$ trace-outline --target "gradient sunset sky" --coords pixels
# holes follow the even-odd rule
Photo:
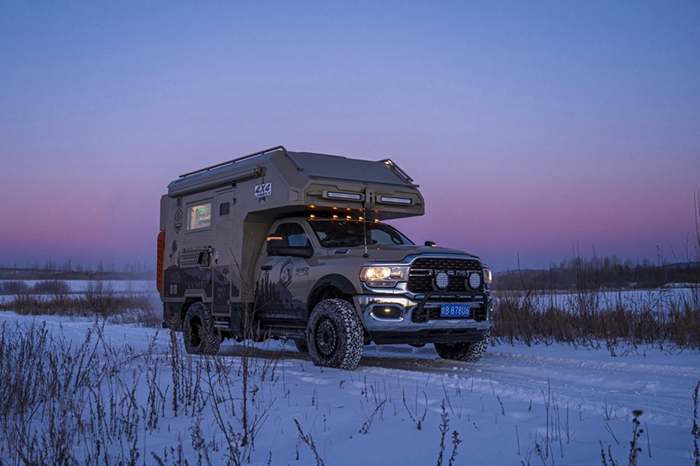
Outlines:
[[[497,271],[518,267],[537,268],[572,257],[576,244],[584,257],[615,255],[624,259],[657,259],[657,251],[672,262],[694,256],[694,194],[700,186],[700,1],[411,2],[407,1],[37,2],[0,1],[0,264],[44,262],[48,259],[84,264],[140,262],[154,269],[159,201],[169,182],[183,173],[280,144],[292,151],[320,152],[370,160],[391,158],[418,182],[426,199],[426,216],[393,223],[417,243],[427,240],[477,253]]]

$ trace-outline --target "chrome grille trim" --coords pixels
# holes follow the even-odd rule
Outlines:
[[[466,281],[468,277],[468,272],[476,271],[482,274],[482,267],[480,261],[473,259],[438,257],[419,257],[412,262],[409,274],[408,286],[408,290],[414,293],[427,293],[435,291],[433,284],[433,276],[439,271],[443,271],[449,274],[449,285],[444,291],[460,292],[473,291],[467,286]]]

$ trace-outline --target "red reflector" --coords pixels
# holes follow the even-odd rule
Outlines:
[[[157,290],[161,295],[163,291],[164,273],[164,264],[165,242],[165,231],[160,231],[157,238],[157,261],[156,282]]]

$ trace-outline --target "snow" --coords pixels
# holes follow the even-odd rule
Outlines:
[[[306,354],[298,353],[291,342],[270,341],[252,346],[250,419],[260,419],[249,464],[297,465],[320,464],[307,442],[312,440],[322,465],[383,464],[419,465],[438,464],[443,421],[448,420],[442,464],[448,465],[453,449],[453,430],[458,432],[456,464],[545,464],[580,465],[601,464],[601,444],[619,464],[627,464],[633,432],[633,410],[642,410],[638,465],[693,465],[693,391],[700,380],[700,355],[694,352],[646,347],[629,348],[615,357],[605,350],[558,344],[545,346],[493,345],[478,364],[440,360],[431,345],[420,347],[367,345],[358,369],[351,371],[314,367]],[[166,401],[156,428],[147,428],[145,415],[136,417],[140,463],[177,464],[179,444],[182,448],[182,458],[195,465],[205,450],[212,464],[226,464],[229,453],[225,436],[216,420],[215,405],[237,433],[241,431],[241,344],[226,339],[217,357],[182,356],[189,374],[199,375],[204,404],[201,413],[191,407],[174,412],[171,401],[174,383],[169,332],[133,325],[106,325],[102,328],[102,338],[115,352],[100,352],[100,363],[105,364],[127,346],[134,356],[124,357],[117,369],[125,387],[133,382],[143,414],[148,411],[149,370],[142,365],[157,364],[157,384]],[[78,347],[96,323],[88,319],[71,319],[53,316],[32,317],[0,312],[0,324],[28,326],[35,320],[45,322],[52,335],[64,337]],[[124,389],[107,378],[98,385],[105,398]],[[0,463],[12,464],[12,449],[0,437]],[[74,455],[86,459],[91,452],[86,442],[74,446]],[[224,368],[231,369],[227,396],[225,386],[211,382],[226,373]],[[113,459],[129,450],[116,443],[109,451]],[[34,420],[38,429],[48,429],[46,421]],[[202,435],[204,447],[196,442],[196,431]],[[179,351],[185,352],[178,334]]]

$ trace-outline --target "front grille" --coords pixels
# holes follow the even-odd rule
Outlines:
[[[467,277],[466,272],[471,271],[475,271],[482,272],[480,261],[467,259],[441,258],[419,258],[412,263],[409,275],[408,288],[412,293],[429,293],[437,290],[433,285],[436,273],[441,272],[446,272],[449,277],[448,287],[444,290],[439,291],[457,292],[472,291],[467,285],[466,282]]]

